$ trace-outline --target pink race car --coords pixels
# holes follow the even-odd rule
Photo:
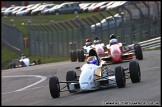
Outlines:
[[[141,60],[143,59],[143,55],[141,47],[139,44],[135,44],[126,46],[121,43],[114,43],[110,45],[105,46],[107,47],[107,52],[104,53],[107,53],[107,56],[101,58],[101,60],[102,60],[112,63],[118,63],[130,60],[131,58],[132,60],[135,55],[136,59]]]

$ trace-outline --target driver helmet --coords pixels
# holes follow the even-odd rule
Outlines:
[[[100,43],[100,41],[98,37],[96,37],[94,41],[94,44],[96,44]]]
[[[113,34],[111,34],[110,37],[110,39],[116,38],[117,37]]]
[[[87,63],[89,64],[93,64],[97,65],[97,59],[95,59],[95,56],[90,56],[89,58],[88,56]]]
[[[21,58],[23,59],[27,57],[23,54],[21,54]]]
[[[86,39],[86,41],[85,45],[87,46],[91,45],[91,43],[89,39]]]

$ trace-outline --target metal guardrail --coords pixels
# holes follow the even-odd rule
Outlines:
[[[142,50],[147,49],[152,49],[156,48],[161,47],[161,37],[156,37],[158,38],[155,38],[144,41],[137,43],[137,44],[141,44],[140,45],[142,49]],[[136,43],[133,44],[129,45],[128,46],[128,47],[133,49],[133,50],[129,51],[131,52],[134,52],[134,45],[135,44],[136,44]]]
[[[159,47],[161,47],[161,37],[156,37],[158,38],[155,38],[148,40],[140,42],[138,43],[141,45],[142,49],[151,49]]]

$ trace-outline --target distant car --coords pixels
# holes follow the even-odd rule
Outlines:
[[[33,63],[30,63],[30,59],[26,57],[21,58],[23,57],[19,58],[21,59],[16,59],[12,60],[12,62],[8,64],[8,69],[18,68],[23,67],[33,66],[34,65],[41,64],[41,60],[40,59],[36,60],[35,58],[32,62]]]
[[[93,4],[95,3],[89,3],[85,4],[85,5],[81,7],[81,11],[84,12],[88,12],[88,7],[89,7]]]
[[[34,7],[35,4],[31,4],[31,5],[26,6],[27,9],[22,10],[16,13],[16,16],[21,16],[25,15],[26,12],[27,14],[27,10],[28,11],[33,7]]]
[[[96,3],[92,3],[89,7],[88,5],[87,12],[91,12],[92,8],[98,4]]]
[[[23,11],[22,11],[20,16],[30,16],[32,11],[40,6],[41,6],[40,2],[39,4],[35,4],[30,7],[27,9]]]
[[[28,9],[27,7],[23,7],[17,11],[13,12],[12,11],[12,15],[16,16],[20,16],[22,12]]]
[[[80,5],[81,10],[83,13],[83,9],[89,6],[91,3],[82,3],[82,5]]]
[[[50,10],[51,9],[57,5],[55,4],[53,4],[53,5],[45,7],[45,8],[41,10],[41,14],[44,15],[48,15]]]
[[[56,7],[53,11],[55,15],[63,14],[67,13],[71,13],[78,14],[80,11],[81,13],[81,10],[78,2],[65,2],[67,3],[63,3]]]
[[[45,9],[50,8],[54,6],[54,4],[46,4],[42,5],[35,9],[31,11],[31,15],[41,15],[41,11],[43,11]]]
[[[16,16],[17,13],[27,9],[29,9],[25,6],[22,7],[17,10],[12,12],[12,16]]]
[[[139,83],[141,80],[141,73],[139,63],[136,61],[130,61],[129,63],[129,67],[125,68],[124,68],[121,66],[117,66],[114,71],[109,68],[105,62],[100,60],[100,58],[95,51],[94,49],[90,50],[89,55],[92,56],[96,57],[97,59],[98,64],[94,64],[93,62],[88,62],[82,65],[84,66],[80,67],[76,67],[74,68],[81,72],[79,76],[77,76],[77,74],[74,70],[68,71],[67,70],[66,77],[66,81],[59,81],[58,77],[56,76],[54,76],[50,77],[49,82],[49,90],[52,97],[52,98],[56,98],[60,97],[60,92],[63,92],[68,91],[71,93],[79,92],[83,92],[95,90],[104,88],[105,87],[114,86],[112,87],[116,86],[119,88],[124,88],[126,85],[126,79],[131,79],[132,83]],[[64,90],[65,87],[67,87],[67,90]],[[59,84],[63,84],[64,82],[65,86]]]
[[[20,9],[20,6],[18,6],[14,7],[12,9],[12,7],[5,10],[4,12],[4,16],[11,16],[13,11],[17,11],[16,10]]]
[[[1,12],[1,16],[5,15],[4,14],[4,12],[7,8],[6,7],[2,7]]]
[[[122,5],[126,3],[128,1],[115,1],[112,5],[108,6],[107,6],[106,10],[111,10],[109,9],[117,8],[117,7]]]
[[[108,4],[108,2],[100,2],[98,3],[89,10],[91,12],[98,12],[101,6]]]
[[[107,4],[101,6],[99,10],[99,11],[103,11],[106,10],[107,7],[112,5],[115,1],[112,1]]]
[[[57,4],[48,10],[44,11],[43,15],[44,13],[44,15],[47,14],[48,16],[48,14],[52,15],[55,14],[55,9],[60,5]]]

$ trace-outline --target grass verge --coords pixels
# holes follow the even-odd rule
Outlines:
[[[19,59],[20,58],[19,55],[9,50],[5,47],[2,45],[1,47],[2,51],[1,52],[2,56],[0,57],[2,57],[1,64],[1,70],[7,69],[8,64],[14,59]],[[44,63],[48,63],[57,62],[70,60],[70,58],[68,57],[51,57],[47,58],[36,56],[32,56],[28,57],[28,55],[27,56],[30,60],[30,62],[31,64],[34,59],[41,59],[41,62]]]

